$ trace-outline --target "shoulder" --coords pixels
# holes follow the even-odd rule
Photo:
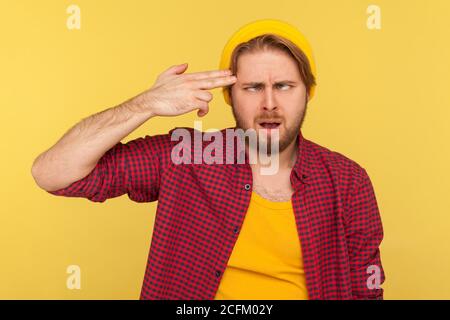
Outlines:
[[[322,176],[328,177],[338,181],[342,184],[352,184],[357,183],[367,175],[366,170],[357,162],[349,156],[337,151],[319,144],[308,139],[304,139],[304,150],[310,171],[315,172]]]

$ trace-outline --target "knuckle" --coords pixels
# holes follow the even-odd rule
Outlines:
[[[187,79],[183,79],[183,85],[188,88],[190,88],[194,85],[193,84],[192,80]]]
[[[201,100],[202,95],[195,91],[191,91],[190,93],[190,97],[195,101],[199,100],[200,98]]]
[[[212,87],[214,85],[214,81],[212,80],[207,80],[205,84],[206,84],[206,87]]]
[[[191,95],[188,100],[188,102],[193,105],[194,105],[198,104],[198,100],[197,97],[196,97],[193,95]]]

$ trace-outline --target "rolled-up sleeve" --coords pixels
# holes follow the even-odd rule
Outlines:
[[[57,196],[76,197],[86,198],[94,202],[103,202],[107,199],[117,197],[127,193],[130,199],[136,202],[150,202],[158,200],[161,171],[161,167],[160,154],[162,149],[162,145],[166,135],[147,136],[149,135],[125,143],[119,142],[105,153],[99,160],[94,168],[88,175],[66,187],[58,190],[47,192]]]
[[[381,263],[380,250],[379,248],[383,238],[383,231],[382,222],[374,190],[370,179],[365,169],[360,168],[356,178],[349,205],[347,214],[346,231],[346,238],[348,246],[353,299],[383,299],[384,289],[380,286],[385,280],[385,274]]]

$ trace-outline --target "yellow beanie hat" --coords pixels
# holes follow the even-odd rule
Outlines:
[[[311,48],[305,36],[295,27],[283,21],[272,19],[261,19],[245,25],[232,35],[225,46],[222,52],[219,69],[230,69],[231,57],[233,51],[239,44],[246,42],[258,36],[268,33],[276,34],[291,41],[301,49],[307,57],[310,64],[312,74],[316,77],[316,67]],[[228,92],[224,86],[222,89],[226,103],[231,105],[231,101]],[[313,97],[315,90],[315,86],[312,86],[309,93],[309,100]]]

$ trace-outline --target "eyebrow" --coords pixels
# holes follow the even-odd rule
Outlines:
[[[244,83],[241,85],[248,86],[259,86],[264,85],[264,82],[246,82],[248,83]],[[282,84],[295,84],[298,82],[294,81],[288,80],[283,80],[275,83],[275,85]]]

